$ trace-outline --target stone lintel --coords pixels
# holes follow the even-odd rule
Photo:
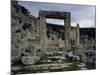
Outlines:
[[[48,18],[61,19],[65,19],[70,17],[70,12],[66,12],[56,11],[50,11],[40,10],[39,15],[40,16],[46,16],[44,17]]]

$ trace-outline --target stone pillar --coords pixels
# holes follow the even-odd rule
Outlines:
[[[76,31],[76,45],[79,45],[80,43],[80,33],[79,24],[77,24]]]
[[[39,36],[40,23],[40,21],[38,17],[36,20],[36,31]]]
[[[70,24],[70,15],[68,18],[64,19],[64,24],[65,28],[64,26],[65,30],[65,50],[71,50],[71,42],[70,33],[71,29]]]
[[[47,46],[47,41],[46,28],[46,18],[44,16],[40,16],[40,40],[41,50],[45,51]]]

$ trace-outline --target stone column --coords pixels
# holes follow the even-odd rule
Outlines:
[[[47,41],[46,28],[46,18],[44,16],[40,16],[40,40],[41,50],[45,51],[47,46]]]
[[[40,21],[38,17],[36,20],[36,28],[37,30],[36,31],[39,36],[39,31],[40,27],[39,29],[40,25]]]
[[[65,28],[64,26],[65,30],[65,50],[71,50],[71,42],[70,33],[71,29],[70,24],[70,15],[68,18],[64,19],[64,24]]]
[[[76,31],[76,45],[79,45],[80,43],[80,33],[79,24],[77,24]]]

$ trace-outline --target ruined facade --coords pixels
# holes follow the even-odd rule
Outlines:
[[[42,47],[43,48],[47,48],[43,46],[47,46],[47,41],[46,28],[46,18],[51,18],[64,19],[65,33],[65,49],[71,49],[70,44],[71,46],[70,32],[70,13],[66,12],[50,11],[41,11],[39,12],[40,20],[40,40]]]

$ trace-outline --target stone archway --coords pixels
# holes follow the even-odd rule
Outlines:
[[[46,50],[47,46],[47,42],[46,29],[46,18],[59,19],[63,19],[64,21],[65,35],[65,50],[71,50],[71,44],[70,33],[71,29],[70,22],[71,15],[70,12],[66,12],[52,11],[48,11],[40,10],[39,14],[40,22],[40,42],[41,48],[42,50]]]

